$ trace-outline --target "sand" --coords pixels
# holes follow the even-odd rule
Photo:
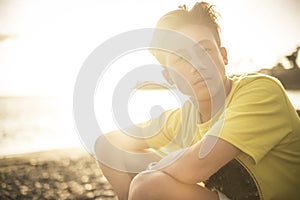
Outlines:
[[[109,200],[117,199],[110,185],[102,174],[95,160],[86,152],[82,149],[68,149],[64,150],[58,150],[20,155],[8,156],[0,158],[0,200],[13,199],[78,199],[82,200],[86,199]]]

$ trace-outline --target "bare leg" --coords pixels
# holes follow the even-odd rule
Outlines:
[[[133,172],[135,171],[129,170],[127,171],[123,169],[130,168],[132,169],[135,168],[130,166],[136,166],[140,165],[144,170],[146,167],[146,163],[148,162],[143,163],[143,159],[141,162],[139,159],[130,159],[130,155],[128,158],[126,156],[122,156],[121,152],[119,155],[109,152],[104,153],[111,156],[107,157],[117,161],[118,161],[118,165],[113,166],[114,168],[108,166],[98,161],[100,167],[103,173],[103,174],[107,179],[110,184],[111,184],[119,199],[120,200],[126,200],[128,199],[129,187],[133,178],[138,174]],[[108,161],[108,163],[109,163],[108,159],[103,159],[104,161]],[[159,159],[161,158],[157,158],[155,159]]]
[[[140,172],[146,169],[149,163],[156,161],[158,161],[162,158],[154,152],[150,151],[146,149],[131,149],[125,145],[121,141],[118,141],[119,138],[123,138],[121,134],[107,134],[109,135],[99,137],[96,142],[95,147],[95,153],[100,167],[104,175],[112,186],[120,200],[128,200],[128,193],[130,184],[136,173]]]
[[[127,173],[115,170],[104,165],[99,162],[98,162],[101,169],[104,175],[112,186],[119,199],[120,200],[127,200],[128,198],[128,193],[130,184],[132,180],[136,174],[131,173]]]
[[[136,176],[131,183],[129,195],[129,200],[141,200],[141,199],[145,200],[149,199],[150,200],[160,200],[158,199],[166,200],[164,199],[181,200],[183,199],[188,200],[219,200],[218,193],[214,192],[202,187],[195,184],[187,184],[179,182],[170,176],[160,171],[154,171],[156,172],[143,173]]]

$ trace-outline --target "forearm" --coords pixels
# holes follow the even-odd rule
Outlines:
[[[160,163],[163,163],[163,166],[159,163],[157,170],[160,170],[176,179],[181,182],[188,184],[193,184],[205,181],[213,174],[219,170],[223,166],[238,155],[240,152],[240,150],[234,146],[224,140],[211,136],[200,141],[194,145],[190,147],[173,153],[164,158]]]
[[[95,152],[97,160],[104,165],[116,170],[124,172],[134,173],[138,173],[146,169],[149,163],[158,161],[162,158],[154,152],[149,151],[146,149],[139,149],[141,150],[136,149],[132,151],[126,150],[128,149],[123,149],[108,140],[105,136],[100,136],[97,140],[95,147]]]
[[[189,147],[191,148],[184,149],[182,150],[181,155],[177,155],[178,157],[169,165],[164,168],[160,170],[171,176],[177,180],[183,183],[188,184],[195,184],[202,181],[204,181],[209,177],[205,177],[205,175],[203,172],[203,167],[199,161],[199,157],[198,156],[199,152],[197,148],[193,147]]]
[[[196,175],[191,173],[193,172],[200,171],[198,167],[197,166],[196,161],[192,161],[194,158],[198,159],[197,156],[193,155],[194,153],[193,154],[194,149],[192,147],[188,148],[180,149],[167,155],[157,163],[149,168],[149,170],[161,171],[162,172],[172,177],[180,182],[187,184],[190,184],[197,183],[199,179]]]

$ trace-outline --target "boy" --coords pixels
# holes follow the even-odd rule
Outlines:
[[[157,28],[178,32],[192,39],[204,52],[200,52],[198,47],[185,45],[176,52],[166,52],[151,50],[153,54],[164,67],[163,74],[168,82],[177,86],[182,93],[190,96],[190,100],[185,103],[181,109],[168,111],[152,122],[158,126],[164,124],[159,133],[146,139],[135,139],[117,131],[107,134],[108,141],[124,150],[139,153],[146,152],[149,147],[167,156],[162,159],[154,154],[152,160],[157,161],[144,172],[136,174],[123,172],[106,165],[104,157],[108,154],[116,158],[114,162],[119,162],[125,166],[133,163],[124,156],[118,155],[105,146],[102,139],[98,139],[95,148],[96,155],[99,160],[99,164],[104,174],[113,187],[120,199],[140,200],[151,199],[206,199],[298,199],[300,195],[300,148],[300,122],[295,110],[289,101],[281,84],[273,78],[258,74],[250,74],[238,77],[230,78],[226,76],[225,66],[228,62],[226,49],[221,46],[216,13],[207,2],[196,3],[190,11],[184,6],[177,10],[169,12],[158,21]],[[164,38],[160,34],[153,35],[153,42],[163,42]],[[169,158],[174,156],[178,159]],[[172,163],[167,162],[172,159]]]

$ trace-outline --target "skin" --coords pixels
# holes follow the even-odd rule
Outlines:
[[[163,168],[145,173],[131,174],[113,169],[99,162],[100,167],[121,200],[126,199],[134,200],[161,199],[191,199],[195,199],[215,200],[219,199],[217,193],[206,189],[196,184],[206,180],[223,166],[239,154],[240,150],[226,141],[209,136],[190,147],[176,160],[171,164]],[[225,66],[228,62],[226,49],[223,47],[219,47],[211,31],[204,26],[194,25],[187,25],[177,30],[191,38],[203,48],[213,61],[218,72],[212,71],[207,73],[210,77],[211,81],[205,82],[202,73],[188,62],[180,59],[176,55],[172,54],[166,55],[167,64],[169,68],[163,69],[163,75],[170,84],[176,84],[179,89],[184,93],[190,96],[192,101],[197,106],[201,121],[204,122],[208,121],[219,109],[212,111],[211,106],[214,98],[220,98],[220,94],[229,94],[231,87],[231,80],[226,77]],[[133,152],[141,153],[146,151],[149,147],[146,142],[142,140],[138,140],[116,131],[107,135],[108,139],[114,144],[122,149]],[[195,95],[190,94],[182,85],[181,81],[172,75],[170,68],[183,77],[191,87]],[[215,144],[205,156],[199,157],[199,153],[204,144],[213,143]],[[192,47],[183,47],[183,51],[192,52]],[[126,162],[126,158],[117,158],[122,162]],[[214,84],[210,86],[211,90],[210,92],[206,84]],[[210,70],[210,66],[203,66]],[[161,159],[158,155],[156,161]]]
[[[189,96],[194,103],[198,108],[201,115],[206,119],[201,122],[207,121],[216,113],[214,112],[210,115],[212,111],[211,108],[212,100],[220,98],[223,91],[226,95],[230,92],[231,86],[231,80],[226,75],[225,67],[228,63],[227,52],[225,47],[219,47],[210,29],[204,26],[196,25],[189,25],[176,30],[195,41],[195,45],[199,45],[199,48],[205,50],[205,55],[198,55],[193,52],[195,48],[194,46],[188,46],[182,47],[181,54],[191,57],[189,61],[192,60],[194,65],[200,63],[199,66],[192,66],[192,64],[176,55],[172,54],[166,55],[167,59],[165,64],[169,67],[164,69],[163,74],[167,81],[171,84],[176,84],[181,92]],[[189,84],[193,91],[192,93],[180,87],[181,83],[176,80],[176,77],[172,77],[172,73],[167,68],[171,69],[181,75]],[[203,66],[200,59],[204,57],[208,57],[213,61],[208,63],[211,66]],[[209,84],[209,87],[206,85]]]

